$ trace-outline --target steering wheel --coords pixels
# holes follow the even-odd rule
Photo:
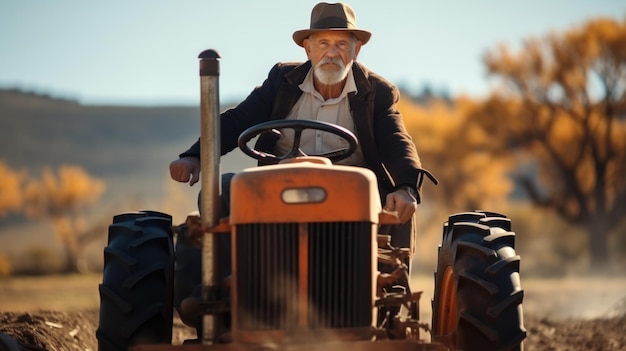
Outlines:
[[[246,154],[251,157],[264,163],[278,163],[283,160],[303,156],[308,156],[300,148],[302,130],[309,129],[325,131],[340,137],[349,143],[349,147],[347,148],[315,156],[327,157],[333,163],[344,159],[353,154],[356,150],[358,143],[356,136],[346,128],[330,123],[312,120],[273,120],[258,124],[247,129],[239,135],[238,144],[239,148]],[[271,132],[280,137],[280,129],[291,129],[295,132],[291,150],[283,156],[279,156],[254,149],[249,147],[247,143],[256,136],[266,132]]]

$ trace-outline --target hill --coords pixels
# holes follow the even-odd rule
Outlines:
[[[99,175],[133,171],[148,163],[155,147],[161,148],[185,141],[189,143],[197,137],[199,109],[195,107],[146,107],[86,106],[73,101],[56,99],[45,96],[9,90],[0,91],[0,157],[13,167],[35,170],[43,166],[55,167],[61,164],[75,164],[83,166],[87,171]],[[176,151],[172,150],[171,156],[176,156]]]
[[[106,192],[96,211],[98,216],[108,216],[110,212],[124,211],[128,206],[166,211],[160,208],[174,188],[183,206],[172,213],[177,219],[195,208],[198,186],[190,188],[184,184],[175,183],[169,179],[168,164],[191,145],[199,137],[199,106],[142,107],[138,106],[103,106],[83,105],[75,101],[13,90],[0,90],[0,158],[12,169],[25,170],[33,177],[39,178],[44,167],[55,169],[61,165],[74,165],[82,167],[91,175],[106,182]],[[18,236],[9,234],[20,233],[19,238],[29,237],[28,232],[49,231],[39,223],[29,223],[20,217],[0,218],[0,252],[7,249],[6,243],[9,239],[14,249]],[[223,158],[222,171],[235,171],[253,164],[248,158],[237,152]],[[52,233],[44,233],[50,237]]]

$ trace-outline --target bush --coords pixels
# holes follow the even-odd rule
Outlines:
[[[36,245],[27,249],[25,253],[21,256],[23,260],[20,265],[20,269],[18,273],[28,275],[42,275],[63,273],[65,266],[65,261],[58,251],[40,245]]]
[[[2,254],[0,254],[0,278],[6,277],[11,275],[12,271],[11,263],[10,262],[8,258]]]

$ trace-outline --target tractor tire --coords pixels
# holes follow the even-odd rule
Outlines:
[[[131,346],[141,344],[171,344],[173,317],[173,290],[174,258],[172,224],[172,217],[166,214],[152,211],[142,211],[122,214],[114,216],[108,232],[108,244],[104,251],[103,280],[99,287],[100,305],[99,323],[96,333],[99,351],[126,351]]]
[[[519,274],[520,258],[515,251],[515,235],[511,230],[511,221],[504,216],[496,213],[478,211],[453,214],[444,225],[442,243],[439,248],[437,268],[435,272],[435,287],[432,305],[432,339],[446,345],[452,350],[479,350],[483,351],[498,350],[508,350],[521,351],[526,334],[523,324],[522,302],[524,293],[521,287]]]

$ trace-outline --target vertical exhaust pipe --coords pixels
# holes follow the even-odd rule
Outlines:
[[[200,135],[201,153],[201,189],[200,206],[202,223],[205,233],[203,237],[202,258],[202,297],[204,301],[208,300],[211,289],[216,289],[221,283],[219,249],[217,234],[206,231],[218,225],[220,217],[219,199],[220,179],[220,148],[219,89],[219,61],[220,55],[214,49],[209,49],[200,53],[200,82],[201,88],[200,95],[201,131]],[[202,344],[207,345],[212,343],[221,327],[217,325],[221,319],[209,314],[204,314],[202,328]]]

